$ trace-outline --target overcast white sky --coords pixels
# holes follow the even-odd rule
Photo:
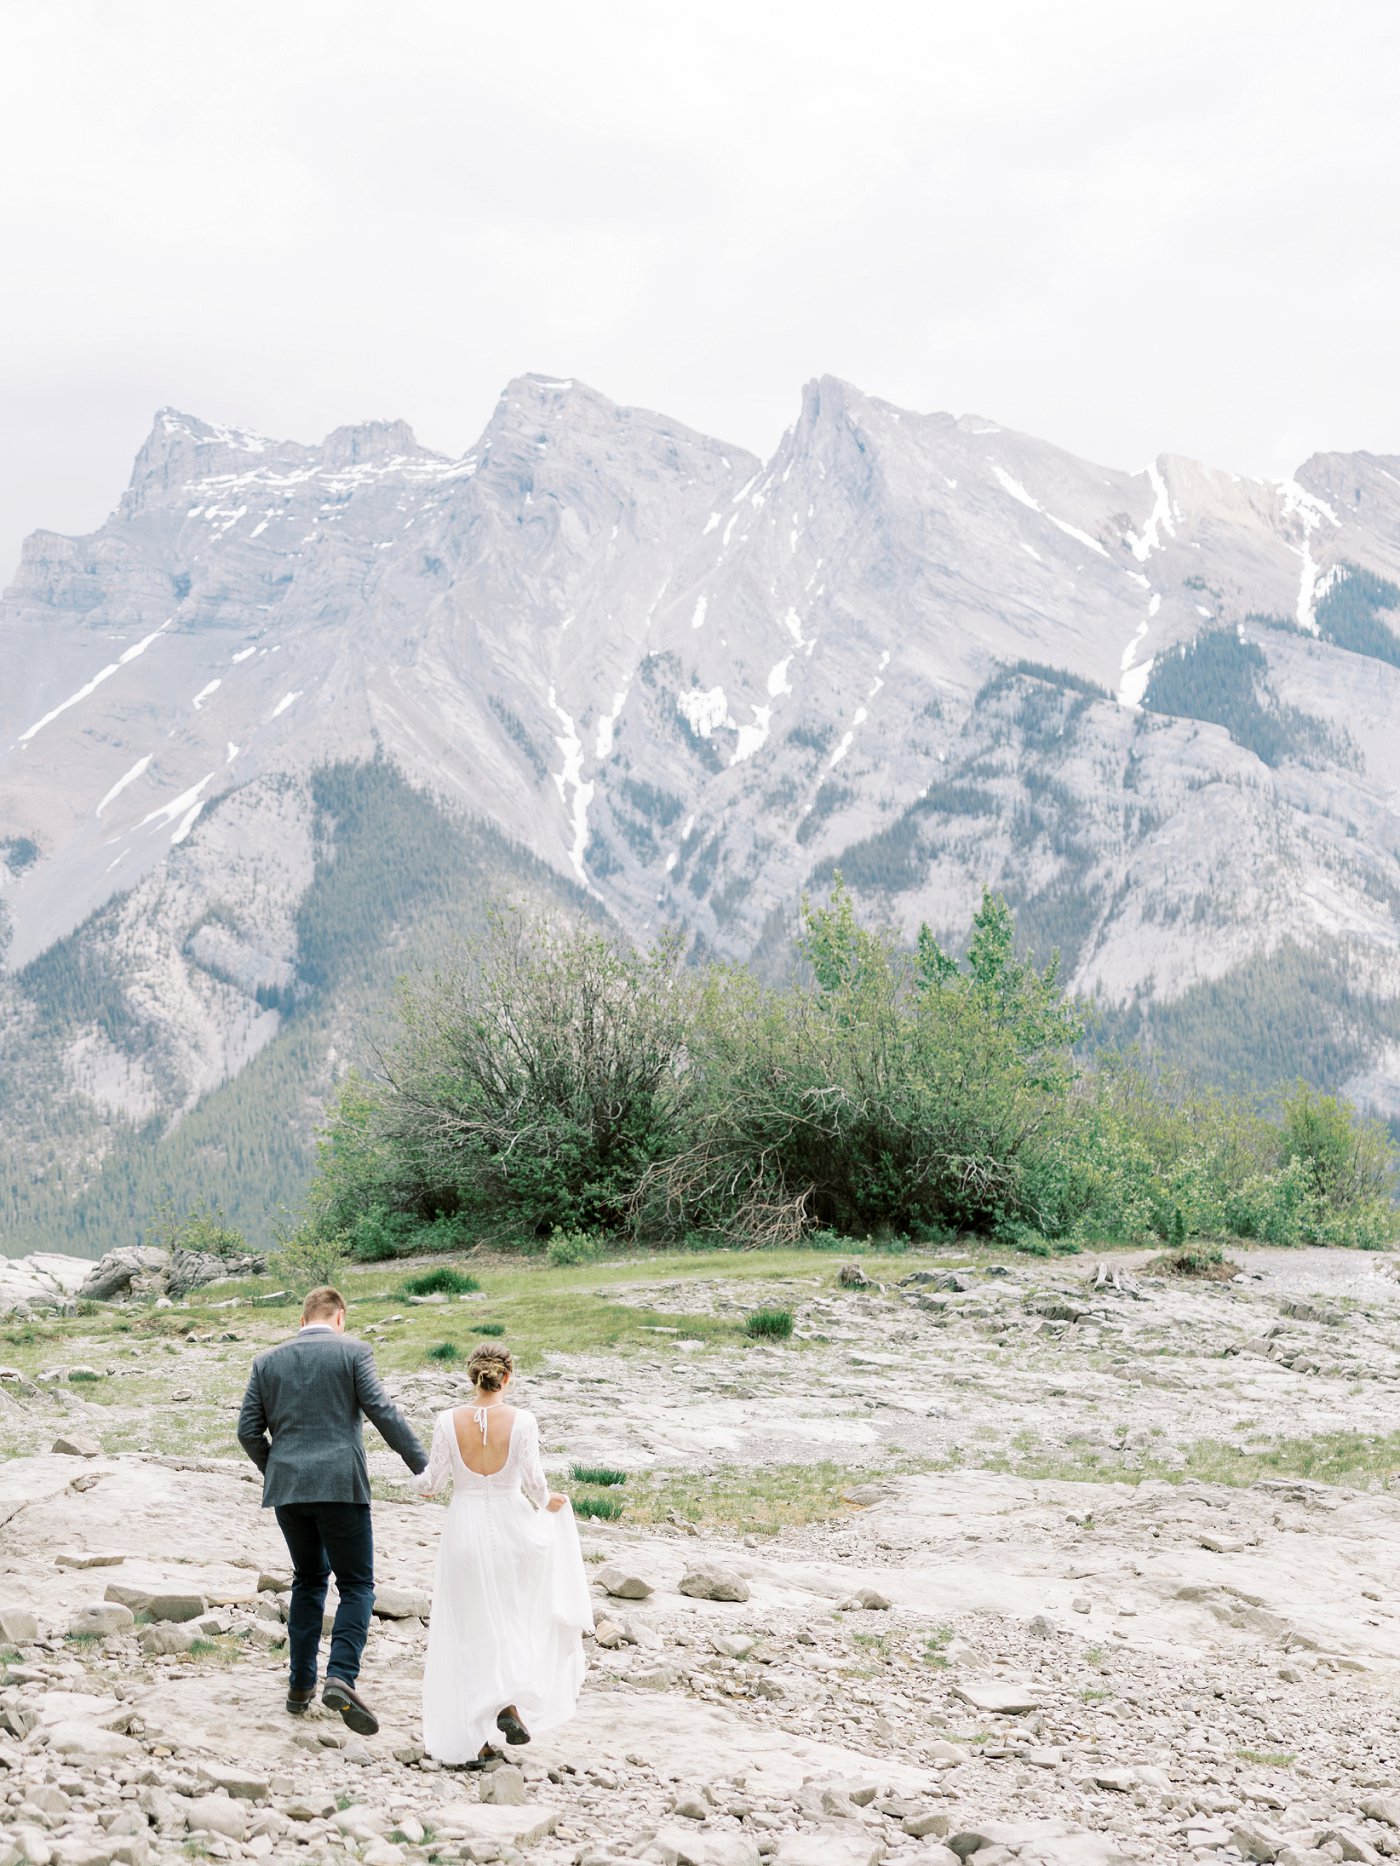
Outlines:
[[[764,453],[796,414],[802,381],[827,371],[910,408],[978,411],[1113,464],[1135,466],[1166,449],[1248,472],[1284,474],[1320,447],[1400,452],[1400,383],[1394,334],[1400,297],[1400,10],[1388,0],[1173,0],[1171,6],[1046,0],[710,0],[702,7],[629,0],[480,6],[476,0],[237,0],[2,0],[0,46],[0,582],[31,527],[85,531],[112,507],[159,404],[310,441],[347,420],[404,415],[427,444],[455,454],[475,440],[506,380],[528,368],[568,375]]]

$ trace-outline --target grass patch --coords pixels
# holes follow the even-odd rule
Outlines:
[[[1071,1482],[1138,1484],[1152,1478],[1175,1484],[1202,1482],[1240,1489],[1267,1479],[1290,1479],[1358,1490],[1387,1489],[1400,1469],[1400,1432],[1373,1435],[1337,1431],[1310,1438],[1274,1438],[1241,1445],[1213,1439],[1196,1440],[1186,1447],[1179,1461],[1169,1462],[1148,1452],[1120,1453],[1070,1441],[1063,1452],[993,1460],[990,1466],[1025,1478]]]
[[[502,1337],[506,1331],[504,1324],[496,1322],[480,1322],[475,1325],[475,1333],[480,1337],[498,1338]]]
[[[950,1627],[935,1627],[925,1637],[923,1647],[923,1659],[926,1664],[937,1669],[946,1668],[949,1664],[945,1649],[951,1642],[954,1633]]]
[[[619,1519],[623,1512],[622,1500],[606,1496],[580,1496],[572,1499],[572,1506],[575,1516],[586,1519],[611,1521]]]
[[[193,1640],[183,1657],[195,1661],[215,1661],[229,1665],[237,1663],[243,1655],[238,1642],[230,1636],[219,1638],[211,1638],[200,1636]]]
[[[1107,1700],[1114,1695],[1112,1691],[1106,1688],[1098,1687],[1086,1687],[1080,1691],[1081,1701],[1088,1705]]]
[[[101,1644],[106,1636],[96,1631],[80,1631],[78,1632],[68,1632],[64,1634],[65,1643],[81,1651],[91,1649]]]
[[[449,1265],[441,1265],[407,1279],[401,1284],[405,1296],[427,1296],[435,1294],[456,1295],[480,1292],[481,1285],[474,1276],[461,1272]]]
[[[785,1309],[769,1308],[755,1311],[748,1315],[744,1324],[745,1333],[752,1338],[766,1340],[788,1340],[792,1336],[794,1321],[792,1311]]]
[[[455,1343],[448,1341],[443,1341],[436,1344],[427,1350],[426,1357],[430,1361],[442,1363],[452,1363],[461,1359],[461,1351]]]
[[[1144,1273],[1221,1282],[1233,1281],[1241,1266],[1226,1258],[1220,1243],[1206,1240],[1195,1240],[1151,1259],[1144,1267]]]
[[[598,1487],[613,1487],[625,1484],[627,1480],[627,1473],[607,1467],[592,1467],[575,1463],[570,1466],[570,1476],[574,1481]]]
[[[629,1497],[630,1520],[642,1524],[667,1522],[673,1514],[698,1526],[759,1535],[775,1535],[787,1529],[852,1514],[855,1507],[844,1502],[843,1493],[854,1485],[870,1481],[875,1474],[825,1461],[814,1464],[769,1465],[760,1467],[726,1466],[706,1474],[670,1474],[634,1480],[635,1487]]]
[[[1234,1753],[1238,1759],[1258,1766],[1282,1769],[1290,1767],[1295,1759],[1294,1753],[1278,1751],[1258,1751],[1247,1748],[1239,1748]]]
[[[68,1376],[69,1384],[88,1383],[96,1383],[104,1377],[96,1371],[86,1369],[79,1369],[72,1371]]]

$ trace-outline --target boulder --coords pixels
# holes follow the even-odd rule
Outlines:
[[[482,1776],[479,1793],[481,1802],[490,1805],[520,1807],[526,1804],[525,1778],[522,1771],[512,1764],[491,1770]]]
[[[745,1602],[751,1597],[748,1582],[737,1574],[716,1565],[703,1565],[688,1571],[679,1582],[679,1591],[688,1597],[719,1602]]]
[[[265,1274],[267,1265],[265,1256],[257,1253],[246,1253],[235,1256],[219,1256],[177,1248],[170,1256],[165,1275],[166,1293],[177,1300],[193,1289],[226,1278]]]
[[[98,1635],[103,1637],[131,1629],[134,1625],[134,1615],[130,1608],[120,1603],[105,1601],[86,1605],[79,1609],[70,1622],[68,1632],[72,1635]]]
[[[431,1609],[431,1596],[425,1592],[410,1589],[385,1587],[376,1589],[373,1612],[376,1617],[391,1620],[428,1619]]]
[[[149,1293],[164,1293],[164,1272],[169,1262],[169,1252],[156,1247],[124,1246],[108,1252],[102,1257],[76,1292],[79,1300],[106,1301],[130,1294]]]
[[[101,1455],[101,1446],[97,1440],[83,1435],[65,1436],[61,1435],[54,1442],[51,1448],[52,1453],[86,1458],[93,1458]]]
[[[889,1598],[872,1588],[867,1587],[859,1590],[842,1603],[841,1610],[846,1611],[857,1610],[888,1611],[892,1604]]]
[[[0,1692],[0,1732],[7,1732],[22,1741],[35,1726],[39,1716],[32,1704],[26,1703],[18,1691]]]
[[[0,1643],[15,1646],[30,1644],[36,1641],[39,1635],[36,1617],[28,1608],[16,1605],[0,1605]]]
[[[598,1570],[594,1580],[605,1593],[617,1598],[640,1600],[647,1598],[654,1592],[653,1584],[618,1564],[608,1564]]]
[[[188,1652],[195,1642],[196,1634],[182,1626],[169,1623],[153,1623],[142,1627],[138,1635],[138,1641],[142,1651],[149,1656],[174,1656]]]
[[[222,1794],[211,1793],[189,1799],[184,1805],[187,1826],[190,1832],[208,1832],[241,1843],[246,1835],[248,1823],[248,1810],[245,1803]]]
[[[1231,1828],[1231,1841],[1245,1859],[1258,1862],[1273,1862],[1285,1843],[1280,1835],[1258,1822],[1236,1821]]]

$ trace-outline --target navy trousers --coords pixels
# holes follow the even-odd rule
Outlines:
[[[332,1629],[327,1674],[353,1686],[357,1679],[374,1603],[372,1518],[369,1504],[328,1502],[277,1505],[275,1514],[293,1562],[293,1580],[288,1619],[291,1688],[308,1689],[317,1683],[319,1648],[329,1576],[334,1574],[340,1599]]]

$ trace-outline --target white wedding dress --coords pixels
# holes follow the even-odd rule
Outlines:
[[[573,1715],[585,1672],[582,1635],[593,1628],[591,1601],[575,1519],[568,1505],[552,1513],[543,1508],[549,1493],[541,1462],[537,1421],[529,1411],[516,1409],[505,1464],[491,1475],[474,1472],[462,1459],[452,1412],[437,1416],[428,1467],[415,1482],[425,1495],[453,1486],[439,1548],[423,1679],[423,1742],[428,1755],[450,1765],[475,1760],[484,1744],[502,1744],[496,1716],[511,1704],[532,1734],[547,1732]],[[486,1409],[475,1409],[471,1417],[487,1442]]]

